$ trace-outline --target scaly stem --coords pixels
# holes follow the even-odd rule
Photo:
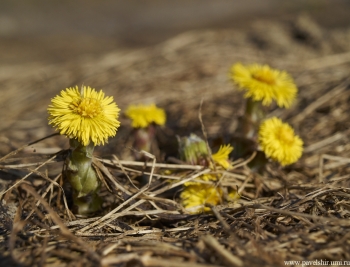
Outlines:
[[[152,124],[151,124],[146,127],[148,128],[138,128],[134,130],[134,136],[133,149],[134,147],[137,151],[141,151],[143,150],[147,152],[149,152],[153,154],[157,154],[158,147],[157,146],[155,137],[156,131],[156,127]],[[142,154],[138,153],[134,153],[134,156],[136,160],[141,160],[141,161],[145,160],[144,156]]]
[[[265,118],[265,112],[262,106],[260,101],[254,101],[250,98],[248,98],[246,104],[246,108],[245,113],[241,119],[239,126],[239,130],[242,136],[248,138],[252,138],[256,137],[256,134],[260,124],[261,120]]]
[[[97,176],[95,171],[92,166],[92,154],[94,149],[94,145],[90,141],[90,145],[84,146],[75,139],[70,139],[71,153],[66,159],[67,167],[65,173],[68,180],[73,190],[73,198],[74,206],[73,211],[79,214],[89,214],[94,212],[100,209],[102,202],[97,193],[100,187],[100,182]]]
[[[246,104],[246,108],[245,113],[240,120],[238,129],[240,133],[240,137],[242,137],[246,140],[239,140],[238,146],[235,146],[236,153],[241,152],[241,157],[248,151],[249,153],[251,149],[257,150],[249,143],[251,142],[257,144],[257,140],[258,136],[257,135],[261,121],[265,118],[265,111],[260,101],[254,101],[250,98],[248,98]],[[263,152],[257,151],[256,157],[249,163],[249,167],[256,172],[260,172],[264,169],[266,164],[268,161]]]
[[[209,164],[209,155],[207,147],[206,142],[199,137],[194,134],[192,134],[188,137],[183,137],[178,139],[179,147],[179,153],[182,161],[192,165],[199,165],[208,166]]]

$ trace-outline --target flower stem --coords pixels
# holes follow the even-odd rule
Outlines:
[[[183,137],[178,139],[179,147],[179,152],[181,160],[189,164],[194,165],[199,165],[208,166],[209,164],[209,153],[205,141],[201,139],[201,138],[194,134],[192,134],[188,137]]]
[[[260,124],[261,120],[265,118],[265,111],[264,111],[260,101],[255,101],[250,98],[248,98],[246,104],[246,108],[245,113],[241,119],[239,127],[241,135],[247,138],[252,138],[256,137],[256,134]]]
[[[79,214],[89,214],[94,212],[100,209],[102,201],[101,200],[97,193],[100,187],[100,182],[97,176],[95,171],[92,166],[92,162],[94,146],[92,142],[88,146],[84,146],[79,142],[75,139],[70,139],[71,152],[66,161],[67,167],[65,174],[73,190],[73,202],[74,204],[73,211]]]
[[[155,124],[151,124],[144,128],[138,128],[134,129],[133,136],[134,139],[133,144],[133,148],[137,151],[133,153],[135,160],[139,161],[143,161],[147,158],[143,155],[145,154],[140,154],[139,151],[144,151],[149,152],[154,155],[155,155],[157,159],[160,157],[160,153],[158,145],[156,138],[156,133],[157,129]]]

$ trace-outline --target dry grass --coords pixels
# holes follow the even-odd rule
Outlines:
[[[299,22],[292,25],[261,23],[246,32],[227,30],[186,33],[163,44],[127,55],[111,54],[92,63],[88,62],[52,66],[46,70],[47,78],[41,80],[29,68],[15,76],[9,69],[1,75],[3,88],[17,92],[23,83],[37,93],[37,108],[6,91],[4,101],[17,100],[16,112],[10,115],[20,119],[16,124],[7,117],[2,126],[4,136],[1,141],[0,178],[1,183],[0,240],[1,256],[5,265],[64,266],[250,266],[284,266],[284,260],[350,260],[350,202],[349,87],[350,37],[347,31],[328,32],[318,28],[317,34]],[[212,207],[212,214],[187,215],[177,201],[182,184],[211,170],[202,167],[157,162],[152,155],[146,153],[147,164],[129,160],[128,136],[131,130],[124,126],[110,145],[96,152],[100,157],[93,161],[104,184],[101,194],[105,199],[103,211],[92,218],[77,217],[70,213],[62,186],[60,172],[65,151],[52,153],[52,147],[59,151],[65,142],[62,137],[51,137],[13,150],[16,146],[52,133],[46,122],[45,107],[58,90],[75,83],[93,84],[110,92],[121,107],[144,100],[155,101],[168,112],[168,129],[164,130],[164,140],[176,134],[203,133],[198,118],[198,108],[203,97],[203,123],[210,138],[223,134],[233,134],[243,107],[240,94],[234,91],[227,78],[228,66],[237,61],[267,63],[277,68],[286,69],[294,76],[300,90],[298,101],[290,110],[271,109],[269,115],[277,115],[292,124],[305,142],[305,154],[298,163],[283,169],[271,162],[262,176],[253,172],[246,166],[251,158],[237,160],[232,171],[224,173],[219,183],[225,188],[237,188],[242,196],[238,202]],[[45,83],[46,91],[35,90],[39,82]],[[261,25],[272,27],[270,32],[261,33]],[[31,124],[25,122],[34,116],[39,119]],[[164,170],[172,170],[172,175],[165,174]],[[166,150],[173,152],[171,144]],[[121,125],[129,125],[126,119]]]

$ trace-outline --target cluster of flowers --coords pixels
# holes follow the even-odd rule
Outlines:
[[[233,201],[237,199],[238,195],[235,190],[232,189],[228,192],[224,192],[223,188],[221,187],[220,182],[224,172],[232,169],[232,164],[229,158],[230,153],[234,150],[231,145],[222,145],[217,152],[209,157],[208,148],[205,141],[193,134],[188,137],[184,137],[179,140],[180,146],[180,155],[182,160],[188,163],[207,166],[211,169],[210,173],[199,176],[196,180],[192,180],[184,184],[184,188],[180,195],[181,202],[186,211],[193,214],[211,211],[211,206],[215,206],[223,202],[224,197],[228,201]]]
[[[263,111],[262,106],[270,106],[274,100],[280,108],[289,108],[295,100],[297,93],[297,88],[291,76],[286,72],[273,69],[266,65],[261,66],[256,64],[245,66],[237,62],[231,69],[231,77],[234,83],[239,86],[239,89],[244,90],[247,101],[247,107],[245,115],[249,122],[255,122],[258,129],[258,140],[260,145],[266,156],[278,162],[283,166],[295,163],[301,157],[303,149],[303,142],[299,136],[295,135],[293,128],[288,124],[282,122],[279,118],[275,117],[265,119],[265,116],[259,116]],[[243,124],[242,128],[246,129],[250,127]],[[249,137],[253,134],[246,133]],[[253,128],[253,133],[256,131]]]
[[[97,194],[100,184],[99,180],[92,166],[93,151],[94,145],[102,145],[107,142],[109,137],[115,136],[120,123],[118,119],[120,110],[111,97],[106,97],[101,89],[99,92],[89,87],[83,86],[80,91],[78,86],[61,91],[60,95],[53,98],[48,108],[49,115],[49,124],[53,125],[60,133],[70,138],[71,152],[67,158],[65,174],[73,190],[73,198],[77,213],[87,214],[98,210],[101,202]],[[233,81],[240,89],[245,91],[245,98],[247,98],[246,109],[239,128],[243,137],[257,140],[259,147],[268,158],[278,162],[283,166],[294,163],[302,156],[303,142],[294,132],[293,128],[276,117],[265,119],[262,107],[271,105],[275,101],[279,107],[287,108],[291,106],[297,95],[297,89],[291,77],[285,72],[272,69],[266,65],[262,66],[256,64],[248,66],[237,63],[231,68],[231,77]],[[234,201],[239,197],[236,191],[224,192],[219,183],[224,171],[228,171],[233,167],[229,157],[233,149],[232,145],[222,145],[216,153],[211,155],[210,149],[202,139],[192,134],[188,137],[179,138],[179,148],[181,160],[189,164],[199,164],[210,168],[213,172],[201,176],[195,180],[184,184],[184,188],[180,196],[183,206],[191,213],[198,213],[210,210],[210,205],[217,205],[223,201],[224,196],[227,201]],[[134,129],[134,149],[150,151],[155,137],[156,127],[166,125],[166,112],[152,104],[150,105],[130,105],[124,114],[132,120],[131,124]]]

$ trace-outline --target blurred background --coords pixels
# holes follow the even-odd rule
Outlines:
[[[300,90],[301,104],[284,114],[285,118],[296,116],[298,110],[329,89],[330,83],[348,77],[348,68],[322,71],[305,74],[311,68],[318,68],[318,62],[301,63],[321,57],[350,51],[350,0],[295,0],[291,1],[271,0],[188,0],[184,1],[162,0],[106,0],[102,1],[82,0],[0,0],[0,111],[1,115],[0,132],[0,155],[4,155],[28,142],[41,138],[54,132],[47,122],[47,107],[51,99],[66,87],[85,84],[104,91],[115,98],[122,111],[131,103],[153,102],[167,110],[168,126],[178,134],[202,133],[198,118],[198,108],[201,96],[211,100],[202,107],[210,136],[221,132],[234,132],[234,123],[242,110],[241,96],[235,97],[233,87],[228,78],[227,72],[234,62],[257,62],[288,70],[296,79],[299,86],[305,86],[315,94]],[[118,138],[111,139],[108,153],[115,153],[113,146],[124,146],[129,134],[129,121],[122,117],[122,125],[118,132]],[[67,140],[62,137],[48,140],[46,144],[36,145],[36,152],[51,153],[67,146]],[[319,81],[324,82],[324,91],[320,90]],[[347,59],[340,54],[340,60]]]
[[[350,21],[350,2],[346,0],[295,0],[291,1],[269,0],[215,0],[189,0],[185,1],[157,0],[138,1],[134,0],[107,0],[101,1],[93,0],[47,0],[1,0],[0,5],[0,64],[15,64],[33,61],[58,62],[70,60],[87,55],[92,56],[102,54],[117,49],[133,49],[156,44],[184,31],[211,28],[244,28],[253,20],[260,18],[286,20],[302,12],[309,14],[318,23],[327,28],[348,26]]]

